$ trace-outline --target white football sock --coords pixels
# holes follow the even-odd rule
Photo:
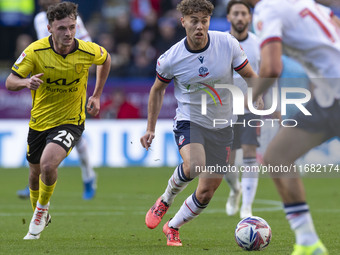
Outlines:
[[[195,196],[196,191],[186,199],[179,210],[173,218],[169,221],[168,226],[174,228],[179,228],[184,224],[195,218],[206,208],[208,204],[202,204],[197,200],[196,195]]]
[[[313,221],[310,213],[308,205],[305,203],[299,203],[295,204],[284,204],[284,208],[286,215],[286,217],[290,224],[291,229],[295,232],[296,244],[303,245],[312,245],[318,241],[318,237],[314,227]]]
[[[258,172],[259,168],[255,158],[244,158],[243,160],[244,166],[247,171],[243,172],[242,175],[242,207],[251,207],[253,203],[256,194],[258,183]]]
[[[88,148],[86,140],[82,137],[81,136],[78,142],[75,147],[76,147],[81,164],[82,177],[83,181],[84,182],[88,182],[95,178],[96,174],[91,164],[90,163],[89,157]]]
[[[225,174],[224,175],[224,179],[228,184],[231,190],[234,190],[232,191],[237,192],[240,188],[241,182],[240,184],[239,177],[239,172],[237,171],[235,172],[229,172]]]
[[[173,203],[174,199],[176,196],[178,194],[187,187],[187,186],[192,179],[187,178],[184,173],[183,168],[183,163],[176,167],[173,174],[168,181],[168,184],[163,195],[161,197],[163,202],[167,203],[169,206]]]

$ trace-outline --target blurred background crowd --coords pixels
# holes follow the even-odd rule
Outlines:
[[[116,118],[120,116],[131,118],[146,117],[146,107],[143,102],[147,101],[146,95],[155,75],[155,64],[158,57],[175,43],[185,36],[185,32],[180,23],[180,15],[176,10],[176,6],[181,0],[71,0],[79,5],[79,13],[92,40],[106,48],[111,55],[112,63],[110,75],[111,79],[121,79],[118,81],[110,80],[103,96],[103,109],[100,118]],[[5,79],[10,71],[11,66],[21,53],[29,44],[37,39],[33,24],[34,16],[41,11],[39,0],[0,0],[0,85],[3,85]],[[211,0],[215,7],[211,22],[210,29],[224,31],[229,29],[229,25],[225,17],[228,0]],[[160,117],[168,118],[174,115],[175,100],[168,96],[165,100],[163,115],[161,112]],[[340,0],[319,0],[324,4],[331,6],[336,13],[340,12]],[[125,114],[119,113],[120,105],[126,105]],[[142,84],[139,93],[136,84]],[[0,106],[5,103],[10,101],[4,99]],[[114,100],[118,95],[120,96],[120,100]],[[89,87],[92,84],[90,76]],[[0,102],[2,98],[0,89]],[[0,118],[5,116],[0,113]],[[166,110],[168,106],[171,111]],[[127,113],[132,112],[131,116]]]

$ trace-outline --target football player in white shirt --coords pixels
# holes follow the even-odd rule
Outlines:
[[[250,5],[255,6],[253,18],[254,26],[261,42],[261,52],[260,77],[268,78],[279,77],[282,69],[281,54],[283,52],[300,62],[304,66],[311,81],[315,87],[314,92],[314,98],[307,103],[306,108],[312,116],[299,112],[294,118],[298,123],[297,127],[281,128],[276,136],[269,145],[264,157],[264,162],[269,165],[275,166],[279,165],[290,166],[301,156],[314,147],[333,137],[340,136],[340,85],[339,81],[340,69],[338,62],[340,58],[340,38],[339,28],[332,20],[336,18],[329,9],[311,0],[247,0]],[[293,255],[306,254],[328,254],[327,250],[320,240],[316,232],[306,200],[304,187],[298,173],[275,173],[273,175],[276,186],[284,204],[285,213],[292,229],[295,233],[296,240]],[[272,83],[267,79],[263,79],[254,89],[254,96],[266,90]]]
[[[84,183],[83,199],[88,200],[94,198],[96,191],[97,186],[96,181],[96,174],[90,161],[87,142],[83,137],[81,137],[75,147],[78,153],[80,159],[82,175],[83,185]],[[48,21],[47,17],[46,12],[49,6],[61,2],[61,0],[39,0],[39,4],[43,10],[37,14],[34,19],[34,26],[37,34],[38,40],[43,38],[51,35],[47,29]],[[82,19],[78,15],[77,19],[76,38],[86,41],[91,41],[91,38],[88,33],[83,23]],[[30,198],[30,193],[28,185],[24,190],[18,190],[17,193],[20,198]]]
[[[231,154],[229,159],[231,165],[235,165],[236,150],[242,148],[243,154],[243,166],[253,170],[242,174],[242,179],[240,184],[239,177],[239,173],[235,172],[227,173],[224,177],[231,189],[228,200],[226,204],[226,213],[229,215],[235,215],[238,211],[240,198],[242,192],[242,204],[240,212],[240,218],[244,218],[252,216],[252,204],[254,200],[258,183],[258,163],[256,157],[256,150],[259,145],[258,138],[259,127],[251,127],[247,125],[238,124],[234,126],[234,139]],[[251,21],[251,11],[250,6],[241,0],[232,0],[228,2],[227,8],[227,19],[231,24],[230,34],[232,34],[239,42],[246,54],[249,62],[256,73],[258,73],[258,71],[260,60],[260,49],[257,36],[249,31],[248,28]],[[247,84],[240,76],[237,72],[234,72],[234,84],[240,87],[245,95],[247,93]],[[258,119],[258,116],[246,109],[244,115],[238,116],[238,123],[248,122],[251,119]]]
[[[235,38],[226,32],[209,31],[210,20],[214,7],[209,0],[181,0],[176,9],[182,13],[181,22],[186,31],[186,37],[174,45],[159,58],[156,65],[157,77],[151,89],[148,106],[148,121],[146,133],[141,138],[141,143],[144,148],[149,149],[155,136],[155,127],[165,91],[170,81],[174,79],[175,95],[178,103],[174,127],[175,138],[183,161],[175,170],[169,180],[165,191],[146,214],[145,223],[151,229],[156,228],[177,194],[183,190],[193,178],[200,175],[196,191],[186,199],[174,217],[163,225],[163,231],[167,238],[167,246],[182,246],[178,230],[182,225],[195,218],[206,208],[214,193],[223,179],[223,171],[216,173],[209,170],[207,166],[225,168],[228,164],[228,158],[232,142],[233,132],[229,122],[237,120],[232,114],[231,95],[228,89],[220,88],[217,84],[233,84],[233,70],[238,71],[242,77],[247,78],[258,77],[249,64],[244,52]],[[213,125],[215,119],[222,119],[229,120],[220,125]],[[202,97],[207,105],[204,114],[203,108]]]

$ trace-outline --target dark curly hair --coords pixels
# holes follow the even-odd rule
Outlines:
[[[177,6],[177,10],[184,16],[193,14],[194,13],[202,12],[203,13],[210,16],[212,15],[214,8],[213,4],[210,1],[206,0],[182,0]]]
[[[78,10],[78,5],[72,2],[70,2],[64,1],[66,2],[62,2],[55,5],[52,5],[48,8],[47,12],[47,16],[49,24],[53,24],[51,23],[55,20],[60,20],[65,18],[68,17],[75,19],[77,19],[78,13],[77,8]]]

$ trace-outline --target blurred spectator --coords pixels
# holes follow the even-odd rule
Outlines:
[[[0,60],[8,60],[14,58],[16,44],[15,43],[18,36],[23,33],[27,33],[33,35],[34,31],[31,28],[35,8],[35,4],[34,0],[9,0],[11,1],[0,0],[0,34],[2,35],[2,39],[0,41],[0,49],[1,47],[0,56]]]
[[[131,44],[134,42],[134,38],[135,36],[132,30],[130,22],[130,18],[128,13],[122,13],[122,14],[115,18],[115,21],[113,31],[113,35],[115,40],[117,44],[122,43],[127,43]]]
[[[140,118],[140,116],[139,109],[129,102],[127,101],[126,96],[123,90],[119,89],[114,89],[116,90],[113,90],[109,98],[102,104],[100,114],[100,118],[111,119],[133,119]]]
[[[14,55],[16,59],[17,58],[18,58],[24,50],[26,48],[33,42],[33,39],[31,35],[27,34],[22,34],[18,36],[16,42],[16,47]]]
[[[171,10],[176,9],[177,5],[181,0],[160,0],[160,12],[161,16],[164,16],[167,12]]]
[[[178,41],[179,41],[176,35],[176,21],[170,18],[161,18],[159,21],[159,28],[158,33],[159,31],[159,36],[157,39],[156,43],[156,47],[158,52],[158,56],[162,54]]]
[[[98,44],[102,46],[111,54],[113,54],[114,53],[115,43],[114,37],[109,33],[105,33],[105,32],[100,34],[97,40]]]
[[[115,54],[112,55],[111,66],[112,66],[110,74],[111,76],[120,77],[129,77],[130,73],[130,70],[132,63],[131,45],[127,43],[118,43],[116,49]]]
[[[132,16],[135,18],[140,18],[145,20],[147,16],[148,17],[154,10],[158,15],[160,12],[160,0],[132,0],[131,3],[131,8]]]
[[[144,77],[146,77],[155,76],[155,65],[156,59],[157,53],[156,55],[156,50],[149,42],[144,40],[140,40],[135,46],[133,49],[133,63],[130,70],[131,76]]]

